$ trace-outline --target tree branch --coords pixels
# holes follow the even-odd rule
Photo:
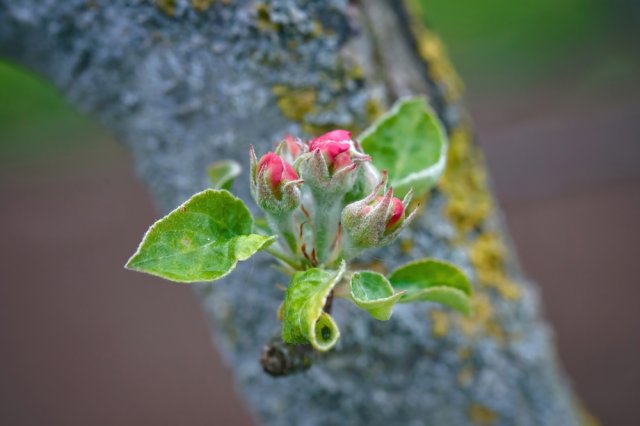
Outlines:
[[[250,142],[265,150],[286,133],[310,134],[333,128],[362,129],[398,95],[428,92],[450,133],[450,157],[446,178],[431,196],[406,240],[364,260],[388,269],[408,259],[427,255],[451,260],[465,268],[476,280],[475,316],[468,320],[429,304],[400,306],[391,321],[379,323],[339,300],[331,308],[344,336],[336,351],[317,358],[307,373],[276,379],[263,373],[257,357],[277,326],[276,313],[281,294],[273,285],[282,279],[263,258],[240,267],[227,282],[199,287],[199,294],[217,332],[221,348],[248,403],[261,422],[274,425],[413,424],[446,425],[505,424],[558,426],[580,424],[580,413],[557,365],[549,331],[540,317],[537,292],[521,275],[486,183],[484,166],[474,144],[460,101],[461,89],[438,40],[397,2],[369,0],[356,7],[339,0],[308,2],[290,0],[218,2],[162,1],[0,0],[0,54],[42,75],[60,89],[72,104],[99,119],[132,150],[140,175],[147,182],[161,210],[166,212],[207,185],[206,166],[212,161],[231,157],[245,165]],[[239,180],[233,190],[248,199],[247,182]]]

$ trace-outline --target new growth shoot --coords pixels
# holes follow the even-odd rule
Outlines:
[[[433,187],[444,170],[447,144],[442,127],[423,99],[409,98],[400,101],[357,139],[346,130],[335,130],[305,142],[289,135],[278,143],[274,151],[258,156],[250,146],[250,189],[254,200],[263,212],[268,226],[256,227],[248,208],[228,191],[240,168],[235,163],[227,161],[214,164],[209,171],[214,187],[198,193],[152,226],[125,267],[183,283],[217,280],[229,274],[237,263],[262,250],[271,254],[290,278],[279,313],[282,322],[281,337],[286,345],[309,345],[318,351],[328,351],[336,345],[340,336],[339,328],[331,315],[333,299],[346,299],[379,320],[389,320],[395,304],[427,301],[441,303],[465,314],[470,312],[471,286],[465,274],[448,262],[427,258],[419,259],[401,266],[387,276],[373,271],[352,269],[351,261],[364,251],[390,245],[410,224],[418,212],[409,208],[413,197],[421,197]]]

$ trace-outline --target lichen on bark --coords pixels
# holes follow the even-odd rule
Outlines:
[[[312,2],[299,0],[193,2],[178,0],[159,6],[155,1],[0,0],[0,53],[49,79],[76,107],[96,117],[132,150],[139,175],[147,182],[160,209],[165,213],[207,185],[206,166],[213,161],[230,158],[247,165],[247,149],[250,142],[265,150],[286,133],[301,135],[321,132],[331,126],[360,130],[400,95],[427,93],[450,133],[450,167],[441,185],[429,197],[423,212],[403,241],[361,260],[388,269],[411,258],[430,255],[460,264],[475,280],[475,315],[468,320],[429,304],[398,307],[391,321],[380,323],[346,304],[334,303],[333,312],[345,335],[335,351],[317,358],[309,372],[278,379],[265,375],[257,361],[262,347],[278,328],[276,313],[281,294],[274,284],[284,281],[263,257],[244,265],[226,282],[200,286],[198,293],[216,331],[217,341],[247,402],[260,423],[295,425],[392,424],[415,425],[575,425],[581,422],[580,412],[555,358],[551,334],[541,315],[536,287],[523,277],[487,185],[485,170],[461,102],[462,88],[440,44],[401,3],[389,0]],[[233,191],[248,199],[247,181],[236,181]]]

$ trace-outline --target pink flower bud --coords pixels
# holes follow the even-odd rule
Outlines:
[[[324,139],[319,139],[324,137],[324,135],[319,138],[312,140],[309,144],[309,150],[312,152],[319,151],[322,153],[330,171],[333,172],[351,164],[352,162],[350,153],[351,145],[349,142],[343,142]]]
[[[386,230],[389,231],[394,229],[400,222],[403,218],[405,209],[403,204],[401,200],[396,197],[392,197],[392,213],[387,223]]]
[[[393,192],[391,188],[385,191],[384,195],[378,195],[379,191],[385,187],[387,182],[387,176],[385,172],[381,181],[368,197],[362,200],[347,205],[342,212],[342,222],[343,228],[348,236],[353,247],[357,249],[380,247],[388,244],[394,240],[402,229],[408,225],[415,215],[415,211],[405,218],[405,210],[410,200],[411,194],[407,195],[403,201],[393,196]]]
[[[396,197],[391,197],[390,204],[388,208],[387,219],[385,227],[385,234],[386,234],[395,229],[397,224],[399,225],[404,216],[405,207],[400,199]],[[383,196],[376,196],[375,200],[370,204],[366,206],[362,209],[362,214],[365,215],[369,214],[373,209],[381,203],[385,201]]]
[[[351,139],[351,133],[344,130],[334,130],[311,140],[309,144],[309,153],[301,159],[300,168],[301,174],[312,190],[317,193],[323,193],[343,196],[353,187],[358,177],[358,164],[371,159],[357,149],[355,143]]]
[[[296,208],[300,202],[300,191],[298,187],[302,182],[299,178],[297,173],[289,163],[273,152],[263,155],[258,162],[253,147],[250,148],[251,160],[251,192],[257,204],[264,210],[270,213],[279,215],[290,211]]]
[[[263,155],[258,164],[258,170],[257,168],[258,179],[262,179],[267,176],[270,181],[272,189],[277,198],[280,198],[282,186],[288,182],[297,180],[298,176],[292,166],[276,154],[272,152]]]
[[[329,141],[340,142],[347,142],[352,140],[352,136],[351,132],[345,130],[337,129],[326,133],[311,140],[310,144]]]

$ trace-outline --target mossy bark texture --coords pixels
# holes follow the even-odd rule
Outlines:
[[[266,255],[244,264],[226,280],[197,289],[241,392],[259,423],[273,425],[495,425],[568,426],[582,424],[581,412],[556,361],[551,332],[541,317],[537,289],[522,276],[487,185],[483,161],[472,140],[470,125],[460,102],[462,87],[438,39],[419,24],[411,4],[385,0],[356,1],[140,0],[0,0],[0,54],[38,73],[57,87],[74,106],[98,119],[132,150],[140,176],[147,182],[161,211],[168,211],[207,186],[207,164],[229,157],[247,165],[249,143],[263,152],[285,134],[312,135],[334,127],[360,131],[400,96],[426,94],[446,125],[450,138],[448,169],[442,182],[421,204],[422,213],[398,243],[361,261],[375,268],[389,270],[399,263],[428,255],[460,264],[474,280],[474,314],[469,319],[430,303],[399,306],[390,321],[379,322],[349,304],[336,301],[332,310],[344,336],[334,351],[316,358],[307,372],[276,379],[262,372],[258,356],[279,326],[276,313],[283,294],[275,285],[287,279],[271,268]],[[236,182],[233,191],[248,200],[247,179]]]

